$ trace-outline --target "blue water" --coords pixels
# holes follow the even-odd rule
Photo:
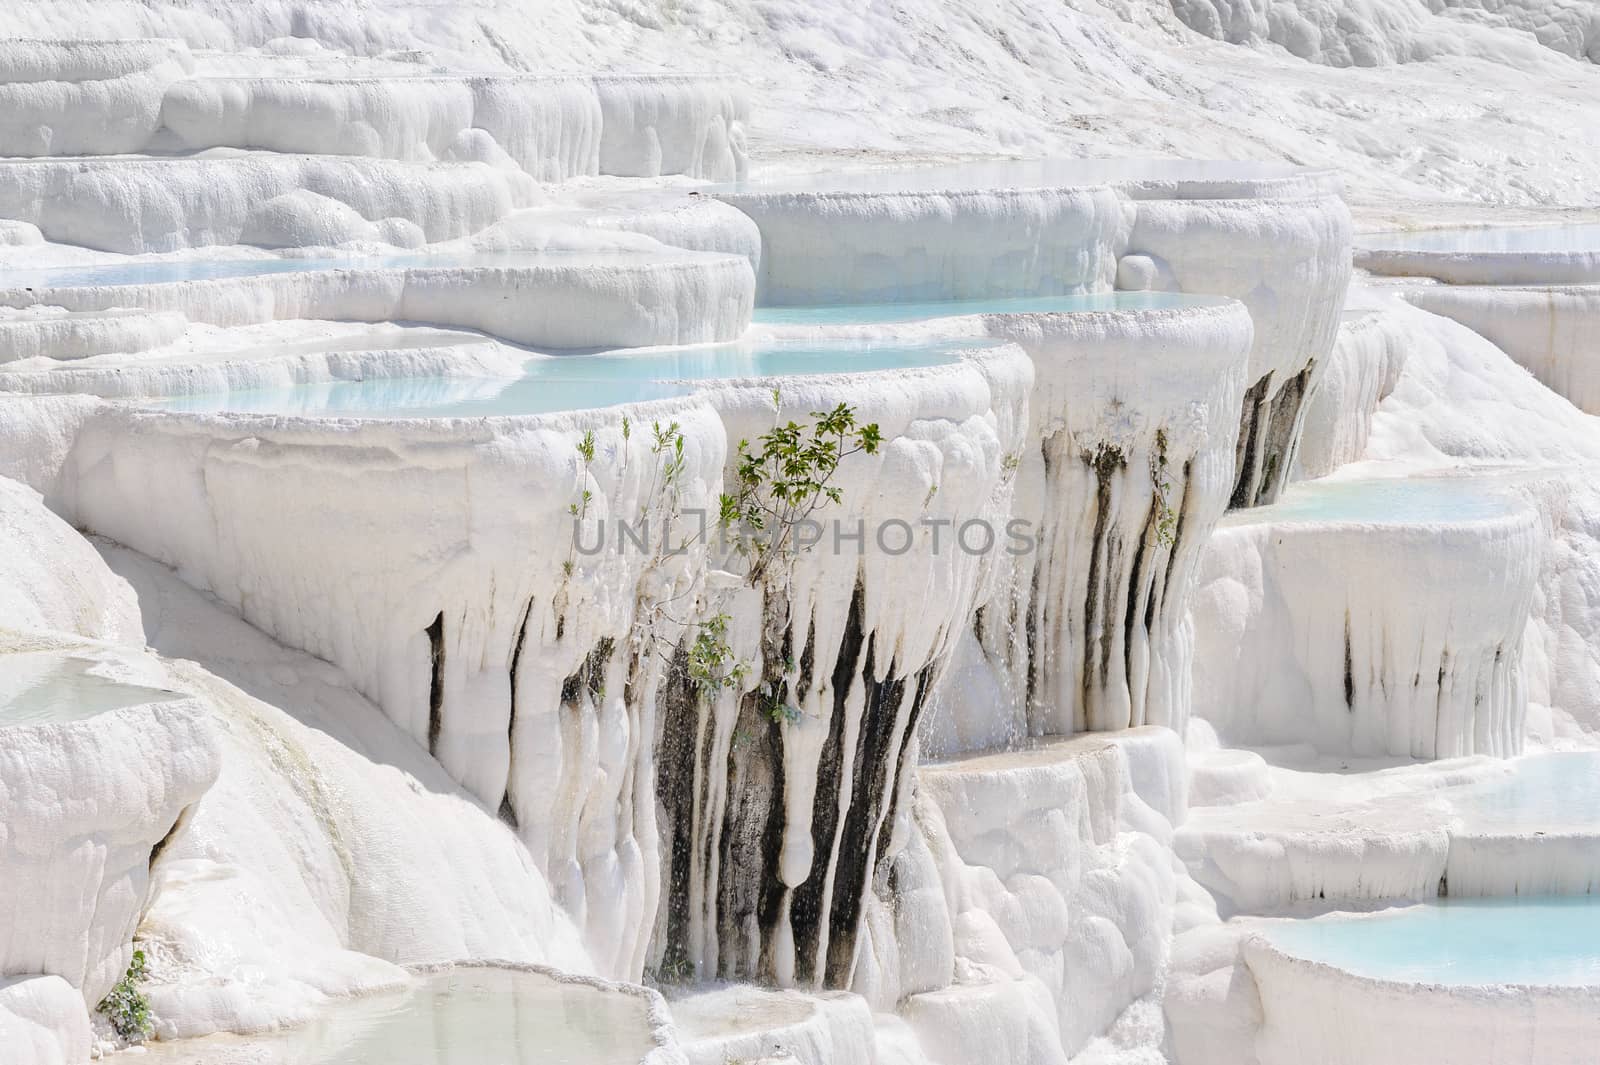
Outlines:
[[[0,728],[83,720],[111,710],[173,700],[173,693],[108,679],[88,672],[96,664],[91,660],[53,652],[31,652],[0,655]]]
[[[23,270],[0,270],[0,288],[67,288],[161,284],[331,270],[402,268],[510,268],[543,265],[581,257],[584,263],[602,264],[609,261],[638,261],[638,257],[617,253],[506,252],[431,253],[315,258],[266,257],[247,259],[130,262]]]
[[[1514,252],[1600,252],[1600,223],[1551,226],[1507,226],[1483,228],[1466,228],[1368,234],[1358,238],[1359,246],[1366,249],[1389,251],[1487,253]]]
[[[1221,297],[1157,292],[1107,292],[1058,296],[851,304],[758,308],[753,317],[755,323],[777,325],[878,324],[988,314],[1071,313],[1155,310],[1219,305],[1228,301]]]
[[[964,190],[1002,188],[1049,188],[1140,181],[1250,181],[1291,176],[1303,169],[1284,163],[1252,161],[1211,161],[1164,159],[1055,159],[989,160],[950,164],[833,171],[802,175],[786,175],[713,187],[710,191],[749,192],[882,192]]]
[[[1549,986],[1600,985],[1600,898],[1589,896],[1445,900],[1364,916],[1298,921],[1272,925],[1266,934],[1271,942],[1286,953],[1372,978],[1454,985],[1526,984]]]
[[[1469,476],[1378,479],[1359,481],[1315,481],[1292,484],[1276,504],[1231,514],[1225,521],[1230,524],[1325,521],[1370,524],[1434,524],[1467,522],[1501,517],[1518,509],[1517,500]]]
[[[290,386],[281,388],[186,396],[150,401],[151,406],[191,412],[227,411],[331,416],[406,417],[472,417],[528,415],[597,408],[688,394],[695,388],[690,382],[729,378],[854,372],[935,366],[959,361],[961,351],[994,346],[999,342],[981,339],[968,341],[905,342],[829,341],[742,343],[645,351],[634,354],[601,354],[530,358],[521,377],[500,379],[394,378]]]
[[[1525,831],[1534,829],[1583,828],[1600,833],[1600,752],[1562,752],[1526,756],[1515,761],[1510,774],[1479,783],[1455,787],[1440,792],[1440,797],[1449,800],[1471,830]]]

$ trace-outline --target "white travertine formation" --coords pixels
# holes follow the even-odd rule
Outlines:
[[[351,155],[419,161],[445,160],[506,161],[542,182],[596,174],[641,177],[681,174],[713,181],[743,177],[749,102],[741,82],[716,76],[419,74],[357,77],[200,77],[171,85],[159,114],[172,146],[188,152],[225,146],[301,154]]]
[[[0,216],[35,225],[48,240],[126,254],[172,251],[214,245],[250,244],[269,248],[336,245],[352,241],[400,242],[397,232],[419,233],[426,243],[468,237],[528,203],[534,194],[531,178],[476,162],[409,163],[353,157],[279,155],[255,152],[223,157],[145,157],[87,160],[59,158],[12,161],[0,165]]]
[[[980,1058],[1004,1065],[1063,1063],[1160,981],[1176,906],[1195,890],[1171,856],[1169,836],[1185,811],[1181,742],[1167,729],[1149,728],[1116,735],[1059,739],[918,767],[917,802],[906,847],[889,866],[892,895],[881,885],[855,987],[882,1006],[898,1002],[930,1061],[948,1065]]]
[[[407,259],[403,265],[315,260],[301,270],[180,280],[139,281],[136,275],[97,285],[94,275],[62,287],[0,287],[0,306],[25,307],[45,304],[83,312],[128,307],[183,313],[189,321],[230,327],[285,319],[320,319],[378,323],[400,321],[479,330],[515,343],[548,348],[637,347],[733,340],[748,323],[753,297],[753,277],[747,258],[658,248],[653,250],[529,253],[487,254],[477,265],[435,265]]]
[[[0,311],[0,365],[32,359],[73,360],[114,353],[137,353],[172,342],[186,330],[188,323],[184,316],[175,312],[148,313],[135,310],[72,312],[46,306]]]
[[[1527,697],[1521,673],[1522,643],[1541,563],[1543,531],[1535,508],[1464,478],[1326,482],[1294,488],[1281,503],[1225,519],[1202,554],[1195,601],[1197,713],[1211,722],[1226,741],[1244,746],[1305,743],[1326,754],[1385,755],[1431,759],[1478,753],[1506,756],[1521,751]]]
[[[1234,297],[1247,305],[1255,327],[1232,502],[1236,508],[1271,501],[1288,481],[1307,397],[1333,344],[1350,272],[1351,221],[1335,175],[1262,164],[1095,160],[1035,160],[840,173],[715,189],[715,194],[750,214],[761,228],[765,253],[757,290],[763,302],[785,304],[957,299],[1099,291],[1113,287],[1155,288]]]
[[[1405,293],[1407,301],[1426,311],[1453,319],[1480,334],[1533,374],[1540,382],[1588,414],[1600,413],[1600,345],[1594,338],[1600,334],[1600,283],[1556,286],[1537,285],[1519,286],[1429,286]]]
[[[32,157],[54,155],[115,154],[143,150],[160,125],[163,96],[169,87],[193,72],[194,62],[188,47],[181,40],[43,40],[22,38],[0,40],[0,155]]]
[[[96,1005],[128,968],[134,930],[151,899],[154,863],[217,777],[221,752],[203,706],[194,699],[153,687],[161,671],[98,648],[57,638],[20,637],[0,634],[0,825],[0,879],[7,887],[0,900],[0,973],[56,975],[79,993],[84,1007]]]

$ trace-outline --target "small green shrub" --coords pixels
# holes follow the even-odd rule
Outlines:
[[[759,438],[755,449],[745,440],[738,445],[737,492],[720,497],[719,522],[725,528],[738,523],[751,532],[767,534],[765,543],[754,543],[748,582],[758,585],[774,560],[789,557],[794,529],[822,505],[840,503],[843,491],[831,482],[843,460],[857,453],[876,454],[882,441],[878,424],[857,425],[854,410],[843,402],[830,411],[812,411],[813,422],[809,427],[793,421],[779,425]]]
[[[154,1025],[147,998],[138,988],[147,978],[145,953],[135,949],[129,968],[124,976],[98,1005],[96,1009],[107,1018],[117,1035],[130,1044],[140,1044],[153,1035]]]
[[[688,651],[688,674],[700,694],[707,699],[714,698],[722,689],[738,687],[748,670],[745,664],[736,660],[728,640],[729,615],[719,614],[701,623]]]

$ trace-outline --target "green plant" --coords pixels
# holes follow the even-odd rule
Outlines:
[[[688,650],[687,671],[690,679],[703,697],[714,698],[722,689],[738,687],[749,670],[745,664],[736,660],[727,638],[730,619],[727,614],[718,614],[700,624]]]
[[[579,534],[579,527],[586,517],[593,495],[588,487],[590,470],[596,454],[596,440],[594,431],[590,428],[575,447],[581,462],[579,483],[582,487],[577,500],[569,504],[567,510],[573,521],[572,542],[569,546],[569,557],[562,564],[563,574],[569,578],[573,575],[575,563],[575,556]]]
[[[135,950],[127,972],[98,1005],[97,1010],[107,1017],[113,1029],[122,1039],[131,1044],[141,1043],[153,1034],[154,1026],[147,998],[138,988],[147,978],[145,953],[141,950]]]
[[[876,454],[882,440],[877,423],[858,426],[853,409],[842,402],[830,411],[811,411],[814,422],[808,426],[792,421],[779,425],[760,437],[754,450],[746,440],[738,446],[737,491],[719,498],[719,523],[725,528],[735,524],[761,536],[750,542],[751,565],[747,580],[756,585],[766,576],[774,560],[789,556],[794,530],[824,504],[841,502],[842,490],[831,482],[842,460],[857,453]]]
[[[1151,458],[1150,469],[1153,487],[1156,523],[1155,530],[1157,541],[1163,547],[1172,548],[1176,539],[1176,515],[1169,502],[1170,484],[1168,480],[1168,440],[1164,429],[1158,429],[1155,435],[1156,446]]]
[[[792,704],[784,701],[775,692],[769,691],[763,696],[763,710],[769,720],[778,725],[791,724],[799,720],[802,715],[801,710]]]

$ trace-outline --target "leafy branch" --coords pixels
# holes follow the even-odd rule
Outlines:
[[[813,421],[808,427],[791,420],[759,437],[755,449],[743,439],[738,446],[737,491],[719,497],[719,524],[725,529],[737,524],[744,530],[760,534],[748,543],[751,563],[747,578],[753,586],[766,578],[774,560],[792,557],[794,530],[823,505],[842,501],[842,489],[831,482],[843,460],[858,453],[875,454],[882,443],[878,423],[858,425],[853,409],[842,402],[830,411],[811,411]]]

